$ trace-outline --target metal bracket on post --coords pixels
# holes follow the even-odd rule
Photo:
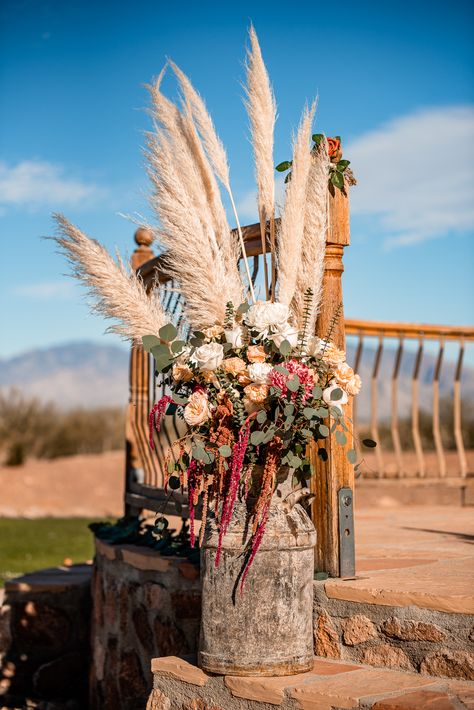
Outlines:
[[[339,489],[338,494],[339,532],[339,577],[355,577],[355,551],[354,528],[353,495],[352,489],[348,487]]]

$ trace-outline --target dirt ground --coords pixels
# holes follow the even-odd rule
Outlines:
[[[60,517],[118,517],[123,513],[124,454],[121,450],[103,454],[66,457],[50,461],[42,460],[31,460],[21,467],[0,467],[0,517],[41,517],[45,516]],[[458,464],[456,452],[449,452],[447,458],[449,479],[458,474]],[[410,452],[404,455],[404,462],[409,477],[414,476],[416,469],[416,456]],[[428,476],[437,476],[435,453],[428,453],[427,458]],[[395,474],[389,454],[384,461],[387,478],[393,478]],[[467,456],[470,471],[474,471],[474,451],[468,451]],[[369,468],[376,468],[375,456],[370,454],[366,457]],[[370,469],[366,474],[367,479],[371,478]],[[357,485],[362,486],[364,481],[359,479]]]

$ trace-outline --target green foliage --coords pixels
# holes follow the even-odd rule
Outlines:
[[[160,338],[165,341],[170,342],[174,340],[177,336],[178,332],[176,328],[173,324],[169,323],[162,327],[159,331]]]

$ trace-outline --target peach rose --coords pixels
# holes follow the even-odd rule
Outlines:
[[[332,367],[337,367],[345,362],[346,356],[344,351],[338,349],[333,343],[329,343],[322,353],[322,359]]]
[[[263,346],[259,345],[255,345],[247,347],[247,359],[252,363],[263,363],[267,359],[267,355]]]
[[[221,369],[230,374],[236,376],[243,374],[246,374],[247,370],[246,363],[241,358],[237,357],[230,357],[232,358],[224,359],[221,365]]]
[[[252,414],[262,409],[262,407],[261,403],[256,403],[251,400],[247,397],[244,396],[242,400],[243,405],[247,414]]]
[[[355,395],[359,393],[361,386],[361,380],[360,376],[355,374],[352,368],[345,362],[344,362],[335,370],[334,375],[337,383],[350,395]]]
[[[194,377],[193,372],[190,367],[183,363],[177,362],[173,365],[172,372],[172,377],[175,382],[189,382]]]
[[[341,143],[340,139],[328,137],[327,140],[328,150],[328,154],[331,162],[337,163],[342,157]]]
[[[210,412],[207,394],[202,391],[197,391],[191,394],[185,407],[183,415],[186,422],[193,427],[202,424],[210,418]]]
[[[244,389],[245,397],[251,401],[255,403],[262,404],[268,395],[269,387],[265,384],[261,384],[254,383],[247,385]]]

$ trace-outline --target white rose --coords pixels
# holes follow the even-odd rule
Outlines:
[[[234,348],[239,348],[243,347],[244,343],[244,334],[245,336],[244,330],[241,326],[237,326],[231,330],[226,330],[224,331],[226,342],[231,343]]]
[[[202,424],[210,418],[210,412],[207,394],[202,391],[196,391],[190,395],[187,403],[184,409],[183,415],[186,422],[191,426],[197,426]]]
[[[196,348],[192,356],[192,360],[202,372],[217,370],[224,358],[224,352],[223,347],[220,343],[212,342]]]
[[[298,341],[298,331],[290,326],[287,322],[285,326],[268,336],[273,341],[277,347],[280,347],[283,341],[287,340],[293,348],[296,346]]]
[[[333,406],[339,409],[342,414],[343,411],[342,406],[348,402],[348,395],[341,387],[336,381],[328,387],[323,391],[323,399],[329,406]],[[342,397],[337,400],[331,400],[331,394],[335,389],[339,389],[342,393]]]
[[[269,384],[269,377],[272,370],[272,365],[265,363],[254,363],[249,365],[247,369],[249,377],[254,383],[261,384]]]
[[[257,331],[263,338],[270,332],[278,331],[287,326],[289,317],[289,309],[286,304],[280,303],[262,302],[251,306],[245,315],[245,322],[251,329]]]
[[[325,341],[315,336],[311,336],[306,343],[305,352],[307,356],[315,358],[320,355],[325,345]]]

